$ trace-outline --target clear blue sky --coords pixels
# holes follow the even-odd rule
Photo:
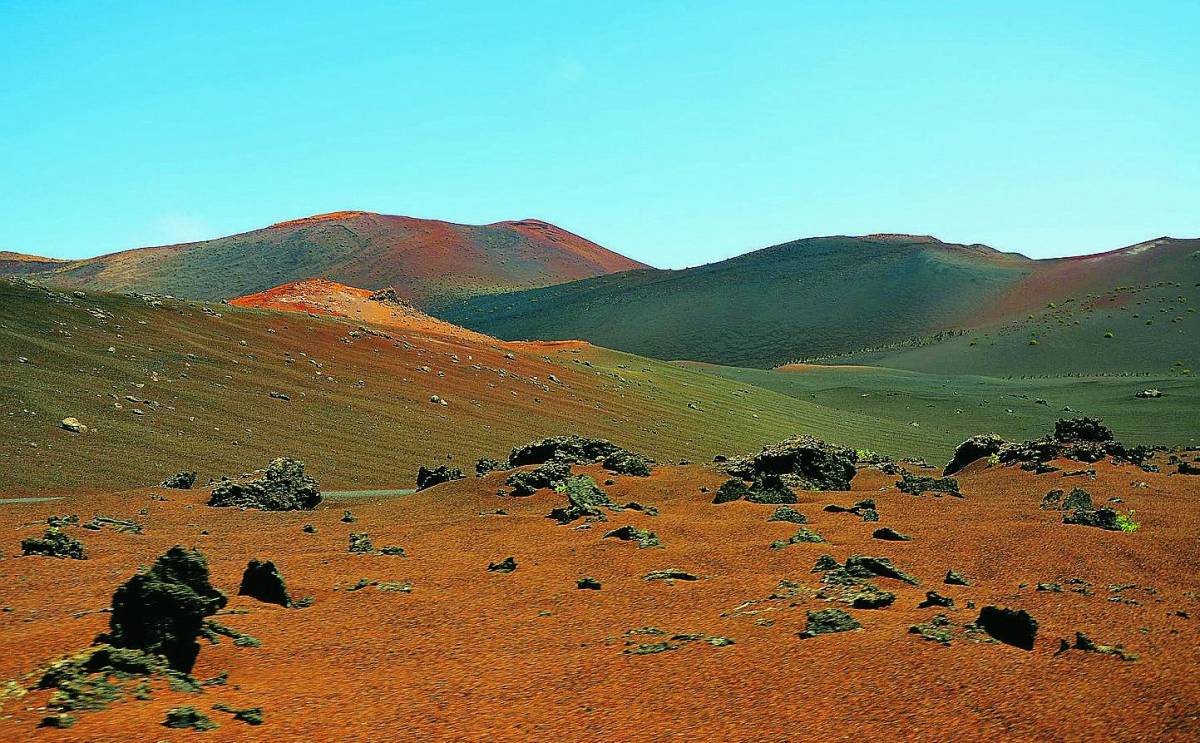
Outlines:
[[[360,209],[473,223],[528,217],[544,218],[631,256],[665,268],[702,263],[803,236],[838,233],[913,232],[1045,256],[1102,251],[1161,235],[1200,236],[1200,2],[630,2],[326,3],[0,2],[0,248],[65,257],[224,235],[322,211]]]

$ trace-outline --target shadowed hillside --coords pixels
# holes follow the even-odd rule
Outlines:
[[[534,290],[474,298],[442,313],[451,321],[503,338],[583,338],[600,344],[665,359],[690,359],[764,368],[788,362],[803,353],[833,353],[931,332],[957,323],[984,304],[996,300],[1035,270],[1036,263],[1022,256],[1000,253],[984,246],[955,245],[920,236],[880,235],[863,237],[821,237],[790,242],[712,264],[676,271],[635,271]]]
[[[926,349],[899,365],[920,370],[988,374],[1150,370],[1196,346],[1194,285],[1200,280],[1200,240],[1161,239],[1098,255],[1037,261],[979,246],[955,245],[915,236],[817,237],[783,244],[717,263],[679,271],[634,271],[532,290],[472,298],[443,312],[446,319],[501,338],[578,338],[659,358],[699,360],[740,366],[771,367],[801,359],[890,365],[894,355],[956,339],[960,331],[972,329],[991,338],[975,345],[997,348],[991,357],[959,350],[942,359]],[[1152,301],[1156,320],[1136,330],[1128,323],[1142,301]],[[1053,345],[1037,344],[1039,357],[1027,358],[1030,333],[1057,337]],[[1123,342],[1101,345],[1108,323],[1121,327]]]
[[[67,262],[60,260],[8,251],[0,251],[0,275],[18,275],[50,270]]]
[[[193,299],[226,299],[267,289],[284,283],[317,277],[370,289],[392,286],[418,306],[474,294],[540,286],[644,266],[553,225],[533,219],[478,226],[346,210],[285,222],[242,234],[194,243],[131,250],[70,263],[42,277],[47,282],[61,287],[166,294]]]

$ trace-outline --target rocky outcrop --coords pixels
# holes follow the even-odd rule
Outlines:
[[[286,607],[292,606],[292,602],[283,577],[272,561],[260,561],[256,558],[250,560],[243,574],[238,594],[251,597],[263,602],[275,604]]]
[[[564,482],[562,489],[568,500],[567,506],[554,509],[548,516],[561,524],[566,524],[579,518],[590,517],[600,521],[604,519],[601,507],[616,507],[607,495],[599,488],[591,477],[586,475],[579,475],[570,478]]]
[[[721,469],[728,474],[747,480],[758,481],[765,476],[776,476],[789,486],[810,490],[850,490],[850,482],[856,473],[856,455],[853,450],[828,444],[813,437],[801,436],[765,448],[751,456],[730,459],[722,465]]]
[[[1070,418],[1056,421],[1054,433],[1041,439],[1018,443],[1005,441],[995,434],[985,434],[973,437],[959,445],[943,474],[950,475],[980,458],[994,456],[998,464],[1018,464],[1038,470],[1054,459],[1063,458],[1090,463],[1109,458],[1116,462],[1128,462],[1141,465],[1154,453],[1154,447],[1127,447],[1114,440],[1113,433],[1098,419],[1087,417]]]
[[[194,485],[197,479],[197,473],[193,471],[183,471],[169,477],[161,483],[161,487],[173,489],[191,489]]]
[[[199,551],[186,549],[177,545],[159,557],[151,567],[138,573],[116,590],[113,596],[109,632],[100,639],[114,646],[135,649],[165,657],[171,668],[183,673],[190,673],[200,649],[196,639],[200,634],[205,618],[214,614],[228,603],[226,596],[210,584],[207,561]]]
[[[959,471],[972,462],[998,454],[1002,446],[1007,443],[1000,435],[993,433],[986,433],[973,436],[959,444],[956,448],[951,460],[943,472],[943,476],[949,476]]]
[[[208,505],[218,507],[231,507],[272,511],[311,510],[322,501],[317,481],[305,475],[303,462],[288,458],[279,458],[272,461],[266,469],[234,479],[224,478],[213,487]]]
[[[34,555],[39,556],[82,560],[87,559],[86,551],[82,542],[53,526],[45,530],[42,537],[38,538],[34,537],[26,538],[21,541],[22,554],[28,556]]]
[[[983,607],[974,625],[996,640],[1025,650],[1033,650],[1038,630],[1038,622],[1024,610],[1017,610],[989,605]]]
[[[427,468],[423,466],[419,467],[416,479],[417,490],[423,490],[436,485],[450,481],[464,479],[465,476],[461,470],[457,468],[452,468],[445,465],[441,465],[431,468]]]

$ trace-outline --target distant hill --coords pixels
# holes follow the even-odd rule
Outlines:
[[[1099,255],[1039,262],[1039,271],[1013,286],[1001,299],[977,313],[973,326],[964,332],[909,340],[883,347],[819,359],[824,363],[865,364],[945,374],[982,374],[996,376],[1145,373],[1193,378],[1200,365],[1200,240],[1160,239]]]
[[[473,298],[445,311],[442,316],[456,323],[503,338],[580,338],[611,347],[665,359],[689,359],[744,366],[772,367],[805,355],[840,352],[927,333],[954,325],[986,303],[995,301],[1036,270],[1036,262],[1019,255],[999,252],[985,246],[948,244],[929,237],[904,235],[814,237],[778,245],[712,264],[677,271],[645,270],[628,272],[527,291]]]
[[[535,220],[509,221],[477,226],[356,211],[341,211],[284,222],[242,234],[200,242],[129,250],[61,265],[40,278],[58,287],[168,294],[185,298],[215,300],[227,299],[310,278],[323,278],[354,286],[372,289],[394,286],[402,297],[422,307],[482,293],[536,287],[646,266],[550,224]]]
[[[905,235],[811,238],[782,244],[709,265],[676,271],[646,270],[621,273],[532,290],[471,298],[441,313],[445,319],[500,338],[578,338],[648,356],[767,368],[802,359],[828,359],[843,363],[889,363],[898,351],[935,345],[961,331],[984,328],[1002,330],[1029,321],[1028,314],[1073,300],[1077,308],[1120,287],[1146,287],[1167,282],[1189,288],[1185,300],[1175,302],[1185,314],[1170,330],[1189,330],[1196,339],[1193,287],[1200,277],[1200,241],[1163,238],[1103,254],[1041,261],[979,245],[948,244],[929,237]],[[1045,356],[1062,356],[1044,367],[1061,370],[1108,355],[1104,368],[1140,368],[1136,362],[1167,356],[1181,341],[1158,330],[1142,331],[1146,341],[1125,357],[1098,350],[1079,351],[1073,344],[1094,341],[1086,331]],[[991,361],[956,362],[954,368],[981,374],[1008,360],[1006,349]],[[923,352],[922,361],[911,363],[923,371],[945,371],[942,361]],[[1020,357],[1005,367],[1019,374]]]
[[[67,263],[67,261],[7,251],[0,251],[0,275],[20,275],[50,270]]]

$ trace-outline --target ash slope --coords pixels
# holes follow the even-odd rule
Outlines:
[[[941,333],[1012,322],[1034,309],[1123,287],[1169,282],[1190,286],[1200,280],[1200,240],[1160,239],[1103,254],[1064,259],[1034,260],[976,245],[948,244],[925,236],[873,235],[864,237],[822,237],[794,241],[708,265],[676,271],[644,270],[604,276],[540,289],[476,297],[446,309],[440,315],[453,322],[502,338],[583,338],[607,346],[663,359],[682,359],[767,368],[806,358],[828,357],[891,345],[924,343]]]
[[[377,487],[412,479],[418,467],[441,461],[466,467],[484,452],[495,457],[517,444],[542,436],[587,431],[665,460],[710,457],[725,448],[747,449],[803,431],[837,441],[859,441],[883,453],[947,456],[953,444],[931,428],[914,428],[817,405],[765,390],[582,343],[504,343],[398,311],[376,324],[354,311],[356,299],[339,299],[343,292],[306,296],[310,304],[290,312],[91,293],[81,297],[0,279],[0,401],[11,414],[0,416],[0,488],[117,487],[154,482],[183,469],[201,469],[202,475],[249,470],[282,453],[305,459],[319,479],[333,487]],[[319,305],[337,302],[349,318],[308,313]],[[59,428],[64,417],[77,417],[90,431],[79,435]]]

